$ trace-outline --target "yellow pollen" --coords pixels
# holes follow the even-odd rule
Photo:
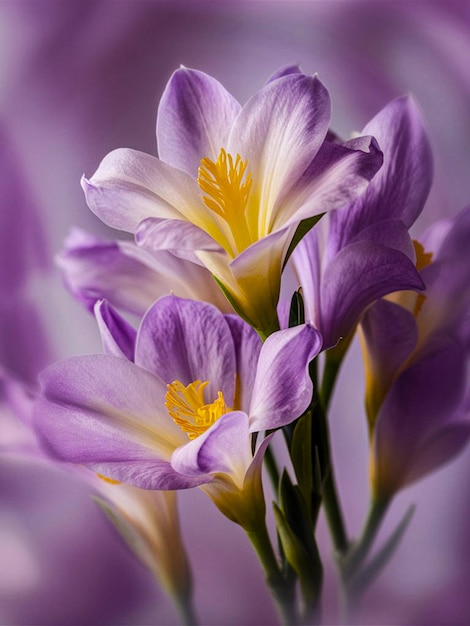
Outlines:
[[[206,157],[201,159],[197,182],[204,195],[202,199],[205,205],[224,220],[228,225],[232,233],[236,247],[239,252],[252,243],[247,224],[246,211],[252,184],[252,176],[247,170],[248,161],[241,158],[240,154],[236,155],[235,159],[222,148],[216,162]]]
[[[205,404],[204,399],[204,390],[209,383],[198,380],[191,383],[187,386],[176,380],[167,386],[168,390],[165,397],[165,405],[171,418],[188,436],[192,440],[202,434],[223,415],[231,410],[226,405],[222,392],[219,391],[217,399],[213,402],[209,404]]]

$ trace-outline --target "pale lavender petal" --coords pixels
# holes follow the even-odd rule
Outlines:
[[[233,408],[242,410],[248,412],[251,400],[254,381],[254,372],[256,372],[257,365],[262,343],[260,338],[253,328],[236,315],[226,315],[225,318],[230,328],[232,334],[236,357],[236,367],[237,375],[235,400]]]
[[[424,284],[412,261],[401,252],[371,242],[361,242],[349,245],[338,253],[326,268],[322,279],[321,290],[321,317],[319,329],[324,337],[324,349],[335,345],[341,337],[347,337],[354,328],[363,312],[377,299],[389,293],[402,290],[424,290]]]
[[[111,477],[115,480],[148,490],[175,490],[193,488],[211,479],[202,476],[198,477],[183,476],[174,470],[170,462],[159,459],[151,459],[149,460],[128,460],[121,462],[89,463],[87,467],[97,473],[107,477]]]
[[[135,360],[137,364],[160,377],[167,384],[177,380],[186,386],[197,380],[210,382],[205,392],[208,402],[213,402],[217,397],[218,391],[222,391],[227,405],[231,406],[235,394],[236,358],[231,331],[223,315],[211,304],[182,299],[175,296],[168,296],[160,299],[145,315],[138,333]]]
[[[134,355],[137,332],[125,319],[116,312],[108,302],[104,300],[100,300],[95,303],[94,311],[102,341],[104,353],[134,361]]]
[[[275,216],[273,211],[280,194],[299,180],[320,148],[328,129],[330,118],[330,102],[328,92],[317,77],[312,77],[301,74],[291,74],[281,79],[269,83],[249,100],[242,109],[233,126],[229,141],[229,152],[233,154],[239,153],[244,160],[248,159],[248,168],[253,178],[252,193],[259,198],[260,213],[259,220],[263,232],[270,232]]]
[[[409,484],[418,480],[427,474],[437,469],[457,456],[467,445],[470,439],[470,422],[455,422],[435,432],[421,447],[417,452],[412,461],[411,467],[404,480],[404,484]]]
[[[321,304],[320,299],[320,293],[322,266],[319,237],[321,230],[317,227],[315,227],[307,233],[297,246],[292,255],[291,260],[298,283],[302,288],[302,292],[305,311],[305,319],[311,323],[315,328],[319,327],[321,317],[320,308]]]
[[[249,466],[252,458],[249,430],[248,426],[249,422],[248,417],[244,412],[235,411],[225,414],[220,418],[204,433],[187,444],[175,450],[170,461],[174,470],[181,474],[192,478],[203,477],[211,474],[220,473],[232,474],[244,477],[246,470]]]
[[[152,218],[148,218],[140,223],[136,233],[136,242],[145,248],[152,251],[165,250],[179,252],[183,250],[194,251],[199,250],[222,251],[222,249],[205,231],[191,223],[178,220]]]
[[[365,137],[350,146],[327,142],[323,143],[318,153],[300,180],[287,189],[280,199],[279,204],[283,208],[276,211],[278,217],[275,223],[277,228],[282,224],[298,223],[302,220],[315,215],[343,207],[348,203],[354,200],[363,193],[382,164],[383,156],[374,138],[370,137]]]
[[[346,210],[332,215],[332,236],[335,241],[336,250],[340,249],[361,231],[375,222],[385,219],[398,219],[403,221],[407,227],[411,226],[421,212],[428,195],[432,179],[432,156],[429,143],[418,108],[410,97],[402,97],[389,104],[364,128],[363,133],[372,135],[376,138],[384,155],[384,164],[363,195]]]
[[[176,273],[171,264],[178,263],[178,271],[181,263],[166,253],[160,253],[161,260],[154,255],[130,242],[112,242],[99,239],[75,228],[66,241],[64,250],[55,258],[62,272],[67,287],[76,298],[87,308],[92,311],[96,300],[106,299],[114,306],[134,314],[141,315],[160,296],[170,292],[169,281],[164,281],[163,268],[172,269],[172,276]]]
[[[270,335],[263,345],[259,359],[250,410],[250,432],[279,428],[291,422],[302,414],[308,406],[312,397],[313,387],[308,368],[310,361],[320,352],[322,345],[321,335],[309,325],[302,325],[290,329],[279,331]]]
[[[159,157],[164,161],[196,178],[201,158],[207,157],[214,161],[216,160],[221,148],[226,146],[228,136],[234,120],[240,109],[240,105],[225,89],[218,81],[203,72],[182,67],[173,74],[160,100],[157,121],[157,136]]]
[[[40,376],[42,392],[35,408],[35,424],[40,438],[46,449],[52,456],[61,460],[85,465],[113,463],[123,464],[143,461],[143,465],[161,460],[169,461],[171,454],[185,439],[184,434],[169,417],[164,406],[166,386],[162,381],[127,360],[106,355],[91,355],[67,360],[50,366]]]
[[[121,148],[113,151],[106,156],[91,179],[82,178],[82,185],[89,208],[105,223],[114,228],[134,233],[141,221],[149,217],[181,219],[191,219],[197,209],[198,188],[196,182],[187,174],[150,155],[134,150]]]

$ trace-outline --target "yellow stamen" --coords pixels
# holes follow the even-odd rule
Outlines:
[[[118,485],[122,482],[108,477],[102,474],[98,473],[97,472],[97,477],[105,482],[106,482],[113,485]]]
[[[191,383],[187,386],[176,380],[167,386],[168,390],[165,399],[165,405],[171,418],[188,436],[192,440],[202,434],[223,415],[231,410],[226,405],[222,392],[219,391],[217,399],[213,402],[209,404],[205,404],[204,399],[204,390],[209,383],[198,380]]]
[[[252,176],[247,170],[248,160],[243,161],[240,155],[236,155],[235,159],[222,148],[216,162],[206,157],[201,160],[198,172],[198,184],[201,190],[206,194],[202,199],[206,206],[224,220],[229,227],[235,243],[236,252],[241,252],[253,242],[249,232],[246,216],[247,207],[252,184]]]

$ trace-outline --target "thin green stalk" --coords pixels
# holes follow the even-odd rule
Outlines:
[[[281,618],[282,622],[285,626],[295,626],[298,622],[294,604],[295,600],[292,586],[287,584],[281,573],[267,530],[265,523],[255,530],[246,531],[263,568],[266,578],[267,583],[277,607],[278,612]]]
[[[181,619],[183,626],[198,626],[198,620],[193,606],[192,599],[191,595],[187,595],[180,597],[174,599],[175,605],[177,609]]]
[[[372,546],[387,510],[390,503],[390,499],[385,499],[371,502],[366,520],[360,537],[350,557],[346,560],[345,572],[346,580],[353,578],[365,560]]]
[[[280,475],[276,459],[272,450],[269,445],[266,451],[264,459],[265,465],[275,493],[277,497],[279,487]]]

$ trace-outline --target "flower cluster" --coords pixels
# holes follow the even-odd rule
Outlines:
[[[188,624],[197,621],[192,607],[189,566],[179,532],[174,491],[198,487],[206,492],[221,512],[244,529],[258,554],[283,622],[318,621],[323,569],[314,537],[318,512],[323,504],[337,553],[347,603],[352,603],[370,582],[406,527],[408,516],[374,558],[369,555],[373,540],[391,500],[401,488],[437,468],[464,447],[470,435],[467,367],[470,350],[470,206],[450,221],[435,225],[417,242],[408,233],[424,207],[432,179],[431,150],[417,106],[410,97],[395,99],[367,124],[361,135],[344,142],[330,129],[330,95],[317,76],[307,76],[294,66],[281,69],[242,107],[212,76],[182,67],[173,74],[160,101],[157,120],[158,157],[122,148],[107,154],[92,177],[81,180],[89,208],[108,225],[135,235],[135,241],[103,241],[75,229],[58,259],[68,289],[95,316],[104,353],[77,357],[51,365],[41,374],[38,398],[26,401],[29,430],[34,429],[40,445],[35,454],[69,465],[105,496],[99,503],[144,563],[157,574]],[[341,363],[357,330],[363,346],[370,453],[371,512],[359,542],[349,540],[337,496],[328,435],[328,407]],[[274,513],[281,549],[277,557],[267,531],[262,466],[266,464],[275,489]],[[270,443],[283,435],[290,461],[281,473]],[[295,587],[299,583],[303,605],[297,607]],[[286,267],[293,270],[297,283],[288,280]]]

